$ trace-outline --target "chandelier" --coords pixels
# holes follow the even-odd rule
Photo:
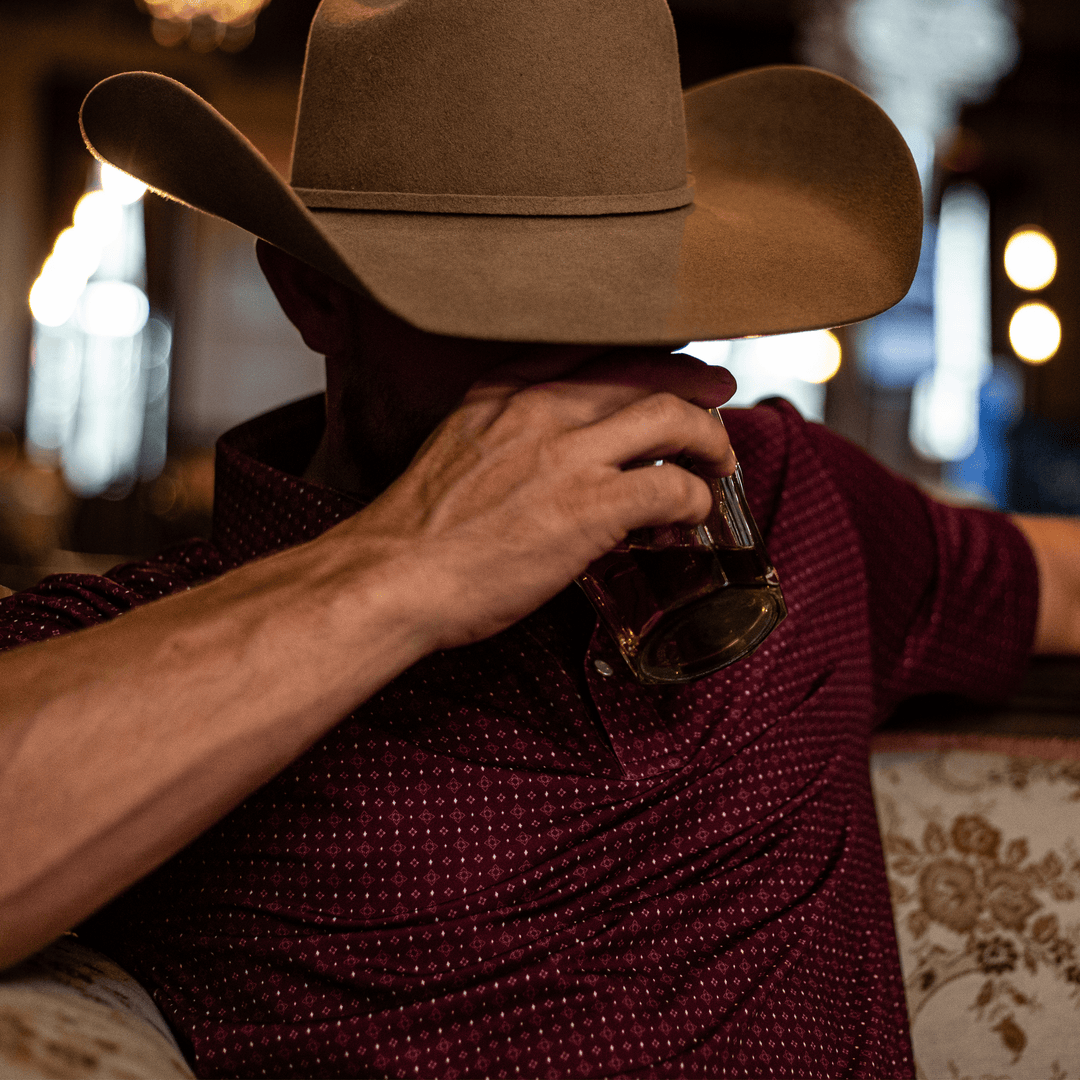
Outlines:
[[[151,31],[155,40],[161,45],[172,47],[185,43],[196,52],[208,52],[218,49],[228,52],[237,52],[248,46],[254,35],[256,18],[270,0],[136,0],[136,4],[152,17]]]

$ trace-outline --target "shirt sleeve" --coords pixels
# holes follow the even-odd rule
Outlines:
[[[33,587],[0,599],[0,651],[52,637],[108,620],[146,602],[183,590],[217,575],[224,569],[220,555],[209,542],[194,540],[172,548],[147,561],[120,565],[102,576],[70,573],[50,575]]]
[[[1038,603],[1038,576],[1033,554],[1022,533],[1001,513],[941,504],[873,460],[865,452],[819,425],[807,424],[806,436],[843,496],[861,545],[865,568],[874,675],[880,714],[890,712],[902,698],[925,693],[947,692],[987,701],[1004,699],[1014,690],[1025,670],[1034,637]]]

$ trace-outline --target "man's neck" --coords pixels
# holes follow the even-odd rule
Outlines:
[[[365,489],[362,473],[358,463],[349,456],[334,453],[333,447],[327,431],[324,431],[316,450],[303,473],[303,478],[351,495],[370,498],[375,494]]]

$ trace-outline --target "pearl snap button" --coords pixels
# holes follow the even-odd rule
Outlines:
[[[599,659],[594,661],[594,665],[597,671],[602,675],[606,677],[610,676],[614,674],[614,670],[608,663]]]

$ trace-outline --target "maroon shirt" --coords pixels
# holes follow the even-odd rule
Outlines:
[[[905,695],[934,691],[1004,696],[1018,678],[1033,635],[1037,582],[1032,555],[1019,533],[1001,516],[935,505],[845,442],[780,405],[726,413],[726,423],[745,470],[749,498],[783,583],[790,616],[751,658],[689,685],[645,689],[634,682],[574,588],[487,642],[430,656],[399,677],[211,830],[104,910],[82,931],[149,987],[203,1076],[696,1076],[893,1077],[913,1074],[903,993],[867,767],[868,732]],[[320,532],[358,507],[346,496],[297,478],[318,437],[322,404],[314,399],[236,428],[219,445],[215,538],[97,578],[61,574],[0,603],[0,642],[14,645],[94,622]]]

